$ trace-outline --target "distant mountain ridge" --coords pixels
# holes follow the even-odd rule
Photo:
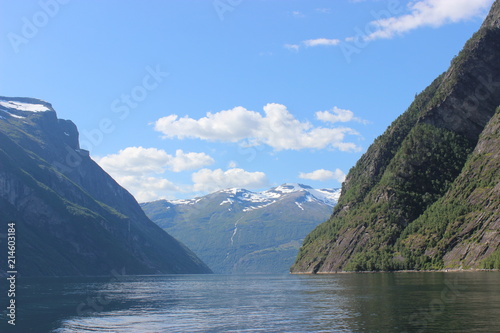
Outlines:
[[[244,211],[260,209],[277,202],[282,199],[288,194],[296,192],[304,192],[306,193],[305,197],[306,201],[313,201],[320,202],[332,207],[336,204],[340,195],[340,189],[314,189],[310,186],[296,183],[287,183],[262,192],[255,192],[240,188],[230,188],[214,192],[208,195],[223,194],[221,193],[227,194],[227,199],[219,204],[221,205],[228,204],[232,204],[233,200],[236,200],[245,205]],[[192,204],[199,202],[200,198],[193,198],[195,199],[183,200],[164,200],[176,205],[185,204]]]
[[[17,235],[16,254],[18,259],[17,270],[21,276],[57,276],[110,275],[113,270],[128,274],[189,273],[211,273],[210,269],[186,247],[159,228],[147,218],[131,194],[121,187],[90,158],[88,151],[79,148],[77,127],[70,121],[59,119],[51,104],[39,99],[0,97],[0,237],[6,238],[8,222],[15,222]],[[0,274],[5,274],[7,256],[0,256]],[[7,253],[6,242],[0,241],[0,251]]]
[[[157,224],[192,249],[215,273],[280,273],[287,272],[297,253],[300,243],[307,233],[323,220],[329,216],[340,195],[340,189],[314,189],[307,185],[291,183],[278,186],[262,192],[254,192],[239,188],[221,190],[202,197],[186,200],[163,200],[140,204],[144,211]]]
[[[500,157],[498,153],[500,143],[499,120],[500,90],[500,0],[496,0],[483,24],[453,60],[449,69],[417,96],[406,112],[396,119],[389,127],[370,147],[348,174],[342,188],[342,194],[331,218],[319,226],[306,237],[291,271],[295,273],[329,273],[341,271],[408,270],[463,268],[500,268]]]

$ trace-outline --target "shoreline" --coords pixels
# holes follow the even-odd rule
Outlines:
[[[323,272],[315,272],[317,273],[309,272],[291,272],[288,274],[295,275],[325,275],[348,274],[366,274],[389,273],[435,273],[442,272],[446,273],[479,272],[500,272],[500,269],[442,269],[440,270],[405,270],[383,271],[345,271]]]

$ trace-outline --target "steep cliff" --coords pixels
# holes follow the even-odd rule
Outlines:
[[[483,156],[479,147],[495,143],[494,123],[484,128],[493,118],[500,99],[500,2],[497,0],[479,31],[469,40],[458,56],[453,59],[450,68],[417,97],[410,107],[378,138],[350,171],[342,188],[342,194],[331,218],[307,236],[291,272],[322,273],[349,270],[377,270],[491,266],[491,260],[485,261],[497,249],[499,228],[494,218],[472,216],[467,214],[487,209],[494,217],[499,215],[499,205],[491,206],[487,200],[472,207],[472,203],[481,198],[468,198],[465,194],[464,182],[477,183],[479,188],[483,187],[482,170],[494,180],[498,175],[497,160],[494,154]],[[466,211],[458,212],[446,200],[460,195],[464,198],[460,205],[466,206]],[[437,217],[440,222],[439,232],[433,234],[425,228]],[[486,193],[484,198],[495,198],[495,192]],[[481,165],[473,161],[482,155]],[[478,245],[469,245],[473,239]],[[484,232],[474,233],[484,227]]]
[[[18,275],[29,276],[110,275],[113,270],[130,274],[178,273],[207,273],[211,270],[188,249],[149,220],[133,197],[98,166],[89,156],[88,152],[79,148],[77,127],[71,122],[59,119],[49,103],[37,99],[0,97],[0,238],[5,239],[7,232],[7,223],[13,221],[16,225],[17,248],[16,253]],[[0,256],[0,274],[7,267],[6,256]],[[2,241],[2,250],[6,242]]]
[[[470,156],[462,172],[456,179],[448,192],[428,209],[404,231],[396,245],[396,249],[402,257],[407,258],[407,266],[420,269],[429,268],[500,268],[500,162],[500,108],[485,127],[474,151]]]

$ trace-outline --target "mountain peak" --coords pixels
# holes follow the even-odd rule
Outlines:
[[[235,195],[235,196],[239,194],[249,192],[249,191],[243,188],[239,188],[236,187],[232,188],[224,189],[217,192],[222,193],[227,193]]]
[[[220,201],[219,205],[231,205],[236,202],[243,206],[243,211],[253,210],[263,208],[282,200],[289,198],[295,200],[320,203],[332,207],[336,204],[340,195],[340,189],[315,189],[307,185],[295,183],[286,183],[262,192],[255,192],[242,188],[230,188],[221,190],[207,195],[203,197],[199,197],[191,199],[175,200],[167,200],[170,204],[177,205],[193,205],[206,198],[216,198]]]
[[[273,189],[276,191],[279,191],[283,193],[287,193],[299,191],[303,190],[307,190],[314,189],[310,186],[298,183],[285,183]]]
[[[12,97],[8,97],[0,96],[0,109],[6,112],[15,114],[19,112],[45,112],[50,111],[55,112],[51,104],[45,101],[38,99],[32,98]]]
[[[14,220],[25,232],[21,241],[16,245],[25,258],[18,264],[23,276],[92,276],[105,275],[114,269],[121,268],[130,274],[185,273],[207,273],[211,270],[189,250],[147,218],[131,194],[119,185],[89,157],[88,152],[79,149],[77,127],[69,120],[59,119],[50,104],[40,99],[0,97],[0,197],[0,234],[7,234],[7,223]],[[0,276],[5,275],[6,257],[0,258]]]
[[[487,17],[483,23],[482,28],[500,28],[500,0],[496,0],[493,4]]]
[[[195,251],[216,273],[261,273],[265,272],[282,273],[289,270],[304,236],[316,226],[329,217],[340,193],[340,189],[317,190],[307,185],[292,183],[286,183],[266,191],[256,192],[241,188],[229,188],[212,193],[205,196],[187,200],[141,203],[142,208],[156,223]]]

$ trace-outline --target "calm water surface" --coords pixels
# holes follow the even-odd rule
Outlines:
[[[394,273],[319,275],[315,276],[297,275],[181,275],[93,278],[18,279],[18,311],[15,329],[6,324],[5,313],[0,324],[0,332],[128,332],[132,333],[143,332],[500,332],[500,272],[441,273]]]

